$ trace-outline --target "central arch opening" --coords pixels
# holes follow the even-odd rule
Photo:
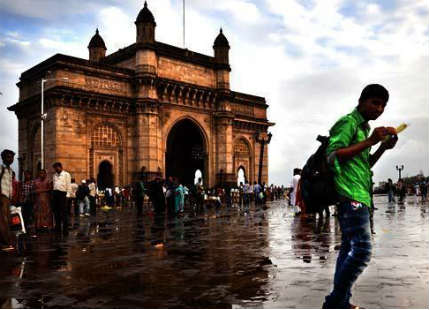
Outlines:
[[[166,177],[172,176],[179,178],[181,183],[188,186],[193,185],[197,170],[200,170],[203,177],[206,175],[205,167],[206,155],[206,148],[203,135],[200,128],[192,121],[188,119],[184,119],[175,124],[168,135],[167,141],[166,164]]]
[[[239,169],[238,168],[237,177],[237,186],[240,186],[241,183],[245,184],[246,180],[245,171],[243,167],[241,165]]]
[[[193,183],[194,185],[198,183],[200,180],[201,178],[201,181],[203,177],[202,174],[201,170],[197,169],[195,172],[194,177],[194,183]]]
[[[103,160],[99,165],[98,173],[97,178],[97,185],[99,189],[103,190],[106,188],[113,188],[114,186],[114,182],[113,167],[111,163],[107,160]]]

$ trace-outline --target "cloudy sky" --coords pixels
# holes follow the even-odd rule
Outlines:
[[[234,90],[266,97],[269,106],[269,119],[277,124],[270,130],[273,134],[269,152],[270,166],[270,182],[289,185],[293,167],[301,167],[318,146],[315,139],[318,134],[327,134],[329,129],[340,116],[351,111],[355,107],[362,88],[369,83],[380,83],[390,91],[391,98],[383,115],[372,126],[396,126],[405,121],[411,125],[400,137],[397,148],[387,153],[374,169],[376,181],[398,176],[394,165],[405,164],[404,175],[413,175],[421,171],[429,175],[428,142],[429,134],[429,13],[427,1],[423,0],[246,0],[186,0],[186,48],[213,56],[212,44],[221,26],[231,45],[231,86]],[[108,54],[135,42],[135,19],[143,4],[143,0],[1,0],[0,5],[0,93],[0,148],[8,147],[17,150],[17,122],[14,114],[5,109],[18,101],[18,90],[16,86],[20,73],[56,53],[61,53],[84,58],[88,57],[87,45],[97,26],[106,43]],[[156,40],[182,47],[182,0],[147,0],[157,22]]]

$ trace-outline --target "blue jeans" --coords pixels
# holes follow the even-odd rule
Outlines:
[[[388,194],[388,202],[393,202],[395,201],[394,196],[394,195],[393,191],[389,191]]]
[[[325,308],[348,308],[351,295],[351,290],[352,286],[359,276],[367,266],[371,257],[371,249],[372,249],[368,206],[360,203],[348,201],[341,203],[338,209],[338,218],[342,234],[342,241],[341,246],[337,260],[334,281],[334,288],[330,295],[326,296]]]
[[[80,214],[82,214],[89,213],[90,209],[90,205],[88,197],[86,197],[82,200],[79,200],[78,205],[79,203]]]

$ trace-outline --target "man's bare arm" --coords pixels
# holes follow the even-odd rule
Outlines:
[[[344,162],[350,159],[359,154],[366,149],[382,141],[390,134],[396,134],[395,128],[390,127],[376,127],[370,137],[363,141],[347,147],[339,149],[335,152],[336,156],[340,162]]]
[[[378,160],[379,160],[386,150],[392,149],[396,144],[398,140],[398,136],[394,135],[387,141],[382,143],[375,153],[371,155],[369,160],[370,162],[370,167],[372,168]]]

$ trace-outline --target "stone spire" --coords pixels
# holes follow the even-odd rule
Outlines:
[[[106,47],[105,43],[101,36],[100,36],[98,28],[97,27],[95,35],[91,38],[91,39],[88,46],[89,52],[89,60],[94,62],[98,62],[105,57],[107,48]]]
[[[144,6],[140,11],[135,22],[137,30],[137,34],[136,43],[154,43],[155,39],[155,31],[156,23],[152,12],[148,8],[146,0]]]
[[[230,46],[228,41],[223,32],[222,28],[220,28],[220,32],[216,38],[214,42],[213,48],[214,48],[216,62],[222,64],[229,64],[229,52]]]

